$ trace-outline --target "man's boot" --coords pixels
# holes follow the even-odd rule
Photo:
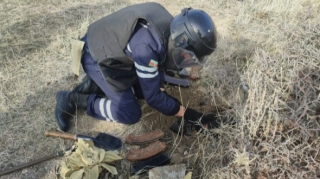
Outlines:
[[[73,92],[77,92],[83,94],[93,94],[104,95],[104,93],[98,85],[87,75],[83,78],[83,79],[81,83],[72,90]]]
[[[69,128],[69,121],[75,113],[77,109],[80,109],[85,110],[87,105],[86,106],[87,99],[89,95],[77,93],[78,92],[64,91],[58,91],[56,95],[56,101],[57,101],[54,113],[55,113],[56,122],[57,122],[59,128],[63,131],[67,131]]]

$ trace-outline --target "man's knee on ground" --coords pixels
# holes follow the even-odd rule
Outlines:
[[[125,124],[133,124],[137,123],[140,120],[142,113],[140,109],[134,112],[122,112],[122,114],[120,118],[119,117],[118,122]]]

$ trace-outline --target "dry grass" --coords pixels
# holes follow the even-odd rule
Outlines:
[[[319,129],[320,106],[319,102],[320,66],[320,0],[268,0],[260,1],[246,0],[242,1],[230,0],[172,1],[164,0],[159,1],[176,15],[182,7],[188,6],[204,9],[212,16],[217,26],[219,34],[218,50],[211,56],[211,63],[202,72],[201,88],[212,95],[212,103],[226,108],[220,118],[235,121],[235,126],[223,122],[221,128],[212,131],[219,136],[201,135],[190,147],[198,151],[193,154],[198,160],[190,160],[187,169],[202,168],[200,178],[320,178]],[[68,147],[72,143],[59,139],[48,139],[43,136],[44,129],[57,129],[53,115],[55,91],[73,88],[78,81],[72,79],[70,69],[70,39],[82,36],[91,22],[132,3],[145,2],[136,0],[106,1],[94,0],[90,1],[48,1],[40,0],[14,1],[2,0],[0,8],[0,59],[0,169],[23,163],[35,158],[48,155],[54,151]],[[71,132],[89,134],[101,131],[107,131],[122,138],[130,132],[149,130],[144,120],[133,127],[116,124],[106,124],[102,121],[93,123],[91,119],[82,116]],[[0,178],[55,178],[53,169],[60,160],[53,161]],[[176,146],[181,139],[175,137]]]
[[[208,77],[202,81],[212,93],[213,102],[221,103],[232,108],[227,111],[224,117],[233,117],[236,123],[236,128],[231,128],[227,125],[215,131],[220,137],[211,141],[219,144],[218,147],[213,149],[211,161],[213,165],[203,165],[206,169],[206,177],[219,178],[315,178],[320,177],[319,164],[320,160],[319,151],[319,100],[320,54],[319,37],[320,29],[319,22],[320,5],[319,1],[243,1],[242,6],[236,10],[237,16],[229,28],[229,32],[221,38],[219,49],[211,58],[215,60],[211,66],[207,67],[204,73]],[[248,84],[249,89],[247,94],[243,92],[242,83]],[[232,9],[231,2],[226,2],[227,12]]]

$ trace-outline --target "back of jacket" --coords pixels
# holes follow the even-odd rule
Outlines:
[[[163,44],[165,44],[170,34],[170,24],[173,17],[162,5],[152,2],[147,3],[132,5],[115,12],[93,23],[89,26],[87,34],[89,50],[93,58],[97,60],[105,80],[117,91],[123,91],[135,83],[135,72],[133,62],[124,52],[130,38],[137,24],[138,20],[144,19],[153,27],[159,36]]]

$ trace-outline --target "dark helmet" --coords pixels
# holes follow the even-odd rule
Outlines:
[[[215,50],[217,41],[216,34],[216,29],[214,23],[211,18],[207,13],[203,11],[190,8],[184,8],[180,14],[174,17],[170,25],[170,32],[171,32],[169,41],[168,50],[171,56],[170,61],[173,59],[174,63],[179,69],[192,66],[199,64],[200,65],[204,63],[205,57],[211,54]],[[170,46],[170,42],[172,43]]]

